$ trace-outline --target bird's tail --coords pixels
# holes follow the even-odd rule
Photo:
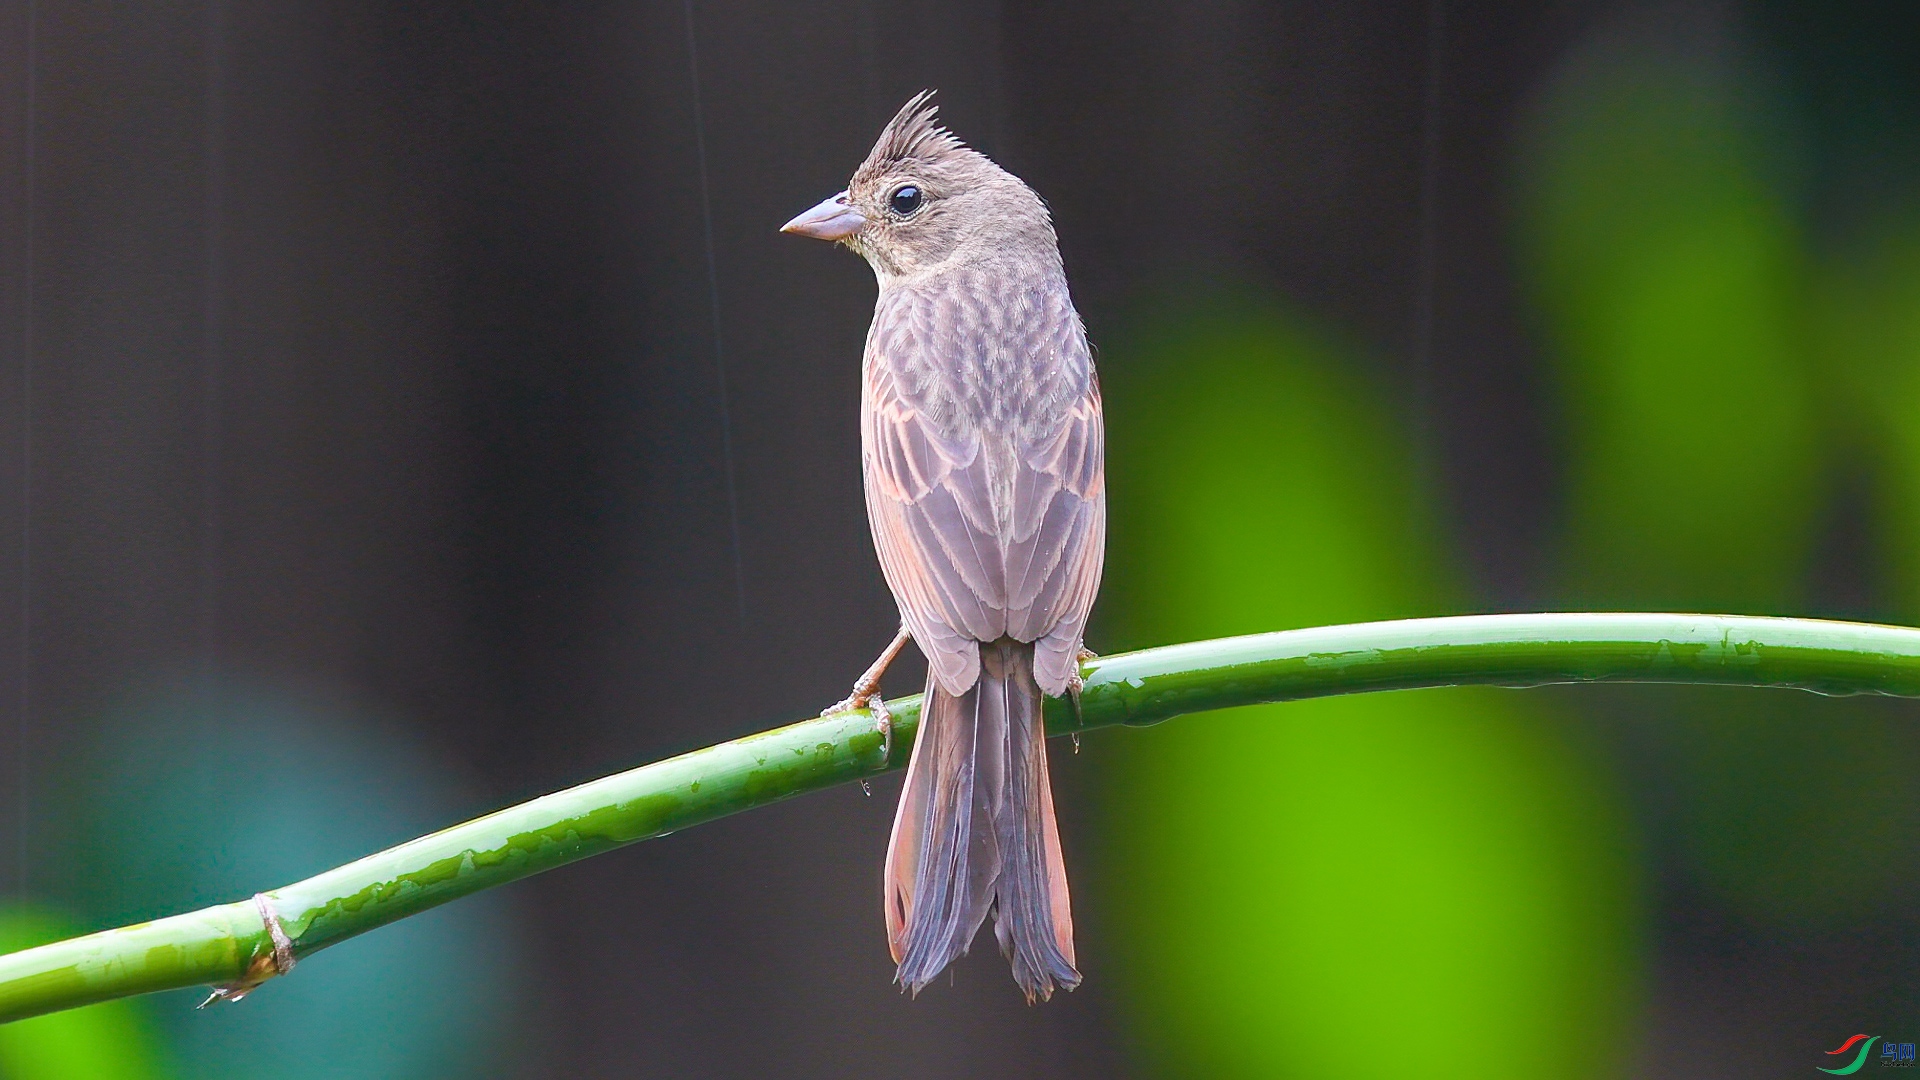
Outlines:
[[[915,994],[953,960],[966,952],[990,909],[995,913],[997,938],[1027,998],[1048,998],[1056,986],[1072,990],[1082,978],[1075,969],[1069,896],[1049,781],[1042,715],[1043,696],[1033,673],[1033,645],[1006,639],[982,645],[980,676],[973,689],[955,698],[929,678],[920,724],[890,842],[885,874],[886,921],[899,984]]]

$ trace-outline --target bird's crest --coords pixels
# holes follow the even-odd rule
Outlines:
[[[938,107],[932,100],[935,91],[925,90],[911,98],[896,114],[883,131],[858,173],[869,175],[880,173],[908,159],[928,164],[938,164],[948,158],[968,152],[966,145],[943,126],[937,125]]]

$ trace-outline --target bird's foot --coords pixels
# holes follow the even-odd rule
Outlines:
[[[1099,659],[1099,654],[1082,646],[1076,653],[1076,662],[1068,681],[1068,692],[1075,700],[1077,705],[1078,696],[1084,687],[1084,678],[1080,670],[1083,665],[1091,661]]]
[[[890,764],[891,758],[892,730],[892,717],[883,697],[876,693],[869,701],[869,708],[882,738],[882,765]]]
[[[870,712],[882,737],[882,765],[891,763],[892,715],[876,686],[864,688],[856,684],[854,691],[846,698],[824,709],[820,715],[825,716],[864,709]]]
[[[910,635],[904,625],[898,629],[892,642],[854,684],[848,697],[822,711],[822,716],[865,708],[870,711],[882,736],[883,766],[890,763],[892,735],[891,714],[878,692],[881,680],[891,663],[910,639]]]
[[[256,946],[255,954],[238,980],[214,987],[208,997],[196,1007],[203,1009],[217,1001],[238,1002],[271,978],[289,973],[296,964],[292,942],[269,898],[264,894],[254,894],[253,903],[267,933],[271,947],[263,950]]]
[[[1066,693],[1074,712],[1077,726],[1084,726],[1081,702],[1081,694],[1084,688],[1085,681],[1080,669],[1087,662],[1098,659],[1098,654],[1082,646],[1076,653],[1076,662],[1068,680]],[[1074,743],[1076,754],[1079,748],[1077,732],[1074,736]]]

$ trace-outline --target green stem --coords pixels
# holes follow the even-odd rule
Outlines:
[[[1090,660],[1078,720],[1065,701],[1048,703],[1051,734],[1116,724],[1149,724],[1194,711],[1358,692],[1467,684],[1518,686],[1597,681],[1729,684],[1796,688],[1829,694],[1869,693],[1920,697],[1920,629],[1798,619],[1666,614],[1547,614],[1454,617],[1316,628],[1172,646]],[[905,763],[918,722],[918,697],[890,701],[894,727],[892,760],[883,759],[882,737],[869,713],[851,712],[822,717],[720,744],[557,792],[421,838],[267,893],[298,957],[448,901],[599,853],[806,792],[876,775]],[[203,984],[231,984],[262,971],[274,948],[252,899],[0,956],[0,1022],[135,994]]]

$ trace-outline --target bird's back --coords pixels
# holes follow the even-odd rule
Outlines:
[[[1062,557],[1097,560],[1103,547],[1104,503],[1100,479],[1098,403],[1089,348],[1057,262],[1009,258],[970,263],[883,287],[866,347],[863,443],[869,510],[887,578],[917,639],[951,651],[1006,636],[1033,642],[1071,620],[1076,640],[1092,590],[1073,588],[1083,568],[1061,565]]]

